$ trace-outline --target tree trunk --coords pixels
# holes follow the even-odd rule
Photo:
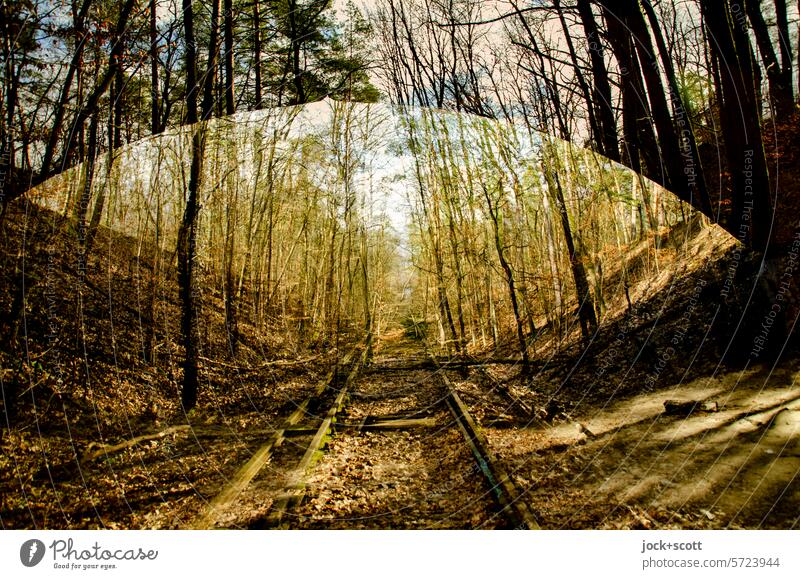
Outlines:
[[[3,48],[5,65],[6,116],[0,120],[0,170],[5,178],[14,170],[16,163],[15,136],[16,132],[14,118],[18,103],[18,91],[23,64],[21,61],[15,71],[14,67],[15,59],[14,51],[9,43],[10,39],[5,34]],[[3,6],[4,12],[6,7],[4,2]],[[26,56],[22,55],[23,61]]]
[[[89,205],[91,201],[91,190],[94,178],[96,153],[97,152],[98,114],[96,113],[91,117],[89,133],[89,140],[84,172],[85,172],[80,196],[76,213],[77,221],[77,228],[78,240],[81,246],[80,250],[82,254],[80,258],[82,264],[85,269],[86,262],[86,254],[87,234],[86,217]]]
[[[160,280],[161,264],[161,234],[162,212],[161,200],[159,195],[157,200],[156,211],[156,217],[154,226],[155,232],[155,237],[152,258],[152,270],[150,290],[148,296],[146,308],[145,319],[146,327],[143,348],[143,356],[146,363],[155,364],[156,360],[156,350],[155,346],[156,338],[156,304]]]
[[[178,234],[177,250],[179,295],[181,304],[181,339],[185,352],[183,364],[183,382],[181,394],[181,403],[186,413],[197,404],[198,390],[198,360],[197,305],[194,293],[194,270],[196,251],[196,228],[199,209],[198,194],[200,185],[204,140],[200,129],[197,125],[197,52],[194,33],[192,0],[183,0],[183,14],[186,48],[186,85],[187,123],[192,125],[191,163],[186,205]]]
[[[233,115],[235,111],[234,73],[233,32],[233,15],[232,0],[224,0],[224,31],[225,53],[225,91],[226,115]]]
[[[646,86],[652,122],[657,131],[661,162],[666,169],[661,182],[665,187],[677,193],[679,197],[688,199],[681,177],[680,155],[677,146],[677,139],[671,120],[663,86],[649,32],[637,0],[626,0],[623,5],[624,21],[631,34],[631,38],[636,50]]]
[[[301,53],[302,41],[300,37],[300,32],[298,28],[297,15],[297,8],[295,0],[290,0],[289,5],[290,11],[289,15],[290,31],[290,54],[291,70],[293,77],[293,83],[295,90],[295,97],[291,104],[302,104],[306,103],[306,97],[303,82],[303,77],[301,65]]]
[[[121,67],[117,67],[115,73],[112,102],[114,103],[114,117],[113,148],[116,149],[120,148],[122,144],[122,139],[121,135],[123,114],[123,100],[124,74]]]
[[[687,188],[682,197],[678,190],[679,197],[685,200],[691,205],[697,208],[711,219],[716,221],[716,215],[711,205],[706,183],[704,171],[697,146],[694,132],[691,121],[688,117],[687,110],[680,93],[671,57],[665,43],[659,22],[649,0],[641,0],[657,45],[665,75],[668,83],[670,98],[672,105],[675,125],[679,133],[677,137],[683,166],[681,184]]]
[[[112,85],[109,104],[107,131],[108,147],[106,174],[106,180],[104,185],[100,190],[94,206],[87,236],[86,251],[90,252],[98,229],[104,208],[107,190],[111,187],[111,181],[114,159],[114,153],[119,137],[119,132],[114,130],[118,123],[115,119],[120,112],[115,103],[116,101],[115,95],[117,91],[117,87]],[[120,82],[117,86],[121,86]]]
[[[578,303],[578,313],[583,339],[589,339],[597,328],[597,320],[594,306],[582,258],[576,249],[572,233],[562,187],[557,171],[552,171],[550,167],[542,167],[551,192],[555,196],[556,208],[559,214],[570,263],[576,288],[576,295]],[[553,157],[557,157],[554,152]]]
[[[746,30],[737,25],[734,5],[727,0],[701,0],[700,7],[710,40],[710,48],[719,63],[725,63],[719,69],[721,91],[720,112],[726,155],[726,168],[731,175],[733,208],[727,227],[750,251],[744,253],[731,281],[753,289],[748,292],[736,292],[726,285],[721,292],[724,307],[719,318],[718,340],[724,345],[726,362],[734,363],[775,360],[789,344],[789,335],[794,321],[788,312],[797,308],[794,285],[797,274],[787,258],[791,247],[795,251],[800,244],[795,236],[790,246],[774,243],[771,234],[774,200],[763,147],[752,50]]]
[[[650,117],[637,54],[630,32],[614,10],[609,7],[607,2],[601,2],[604,18],[606,22],[609,40],[619,67],[623,113],[623,133],[626,150],[626,164],[636,172],[641,173],[658,182],[663,183],[663,177],[659,172],[661,165],[658,156],[658,148]]]
[[[551,285],[552,289],[553,301],[552,308],[553,314],[548,316],[552,324],[554,333],[560,341],[561,335],[561,317],[563,314],[563,295],[561,277],[556,248],[556,236],[552,219],[553,212],[550,203],[550,196],[546,190],[543,195],[544,232],[549,268],[552,281]]]
[[[259,110],[263,108],[262,85],[262,50],[261,29],[260,0],[254,0],[253,5],[253,14],[254,28],[253,32],[254,52],[255,95],[254,109]]]
[[[720,110],[728,171],[731,175],[733,192],[733,209],[727,228],[745,244],[760,252],[766,251],[770,230],[772,201],[770,183],[762,141],[759,112],[756,100],[753,67],[749,42],[745,32],[735,25],[728,0],[701,0],[700,4],[705,25],[709,31],[710,48],[725,65],[719,70],[722,92]]]
[[[555,9],[558,14],[562,30],[567,46],[576,79],[586,104],[588,119],[595,148],[599,153],[605,155],[605,141],[603,138],[603,129],[596,119],[596,108],[590,94],[589,88],[578,60],[577,55],[569,28],[565,19],[560,0],[554,0],[553,4]]]
[[[149,9],[150,56],[151,62],[151,130],[153,135],[161,133],[159,101],[158,55],[159,48],[158,43],[157,14],[157,0],[150,0]]]
[[[789,31],[786,0],[774,0],[776,19],[779,37],[779,44],[781,59],[781,64],[782,84],[786,86],[790,103],[794,105],[793,74],[793,62],[791,50],[791,41]],[[800,39],[797,40],[800,44]]]
[[[217,61],[219,50],[218,36],[219,32],[219,18],[220,4],[221,0],[212,0],[210,30],[209,36],[208,59],[207,66],[203,81],[203,97],[201,105],[202,119],[205,120],[212,118],[214,107],[214,94],[217,65]]]
[[[612,95],[601,40],[591,7],[590,0],[578,0],[577,6],[585,33],[591,61],[593,81],[593,94],[592,101],[595,107],[597,120],[600,132],[599,138],[603,154],[613,160],[619,162],[620,158],[617,136],[617,128],[612,103]]]
[[[505,256],[505,251],[501,238],[499,209],[493,205],[488,189],[483,185],[484,196],[486,200],[490,218],[492,222],[494,235],[494,242],[499,262],[505,274],[509,295],[516,324],[516,331],[520,352],[522,357],[523,371],[526,373],[530,371],[530,362],[527,349],[527,343],[524,333],[524,321],[521,314],[517,296],[513,271]]]
[[[788,68],[779,64],[773,45],[770,33],[762,13],[760,2],[756,0],[745,0],[745,8],[752,27],[768,80],[770,97],[774,117],[782,119],[791,114],[794,106],[792,84],[791,58],[785,59],[786,49],[783,38],[779,38],[781,52],[783,62],[789,64]],[[785,3],[780,0],[776,0],[776,16],[779,12],[779,5],[783,6],[783,16],[784,22],[786,17],[785,8]]]
[[[224,281],[223,285],[225,304],[225,319],[230,352],[232,357],[236,357],[240,336],[238,322],[238,302],[236,298],[237,291],[234,276],[235,237],[237,224],[238,192],[236,181],[238,158],[234,134],[230,134],[231,144],[226,156],[228,161],[226,185],[227,194],[224,255]]]
[[[369,251],[367,241],[366,228],[362,227],[361,232],[360,256],[363,287],[362,288],[362,295],[364,311],[364,326],[366,337],[367,350],[365,357],[367,363],[371,363],[373,350],[373,318],[371,310],[370,298],[371,298],[369,279],[369,269],[368,265],[369,257]]]
[[[457,353],[460,353],[460,343],[455,326],[451,308],[448,297],[444,274],[444,270],[440,248],[438,242],[434,242],[434,246],[432,250],[434,256],[436,280],[437,302],[443,326],[446,322],[451,339],[455,342]]]
[[[84,21],[92,4],[92,0],[84,0],[79,11],[74,18],[73,24],[79,38],[74,53],[67,70],[67,74],[61,89],[55,111],[55,116],[51,124],[51,128],[47,144],[44,153],[40,173],[40,180],[44,180],[50,174],[50,166],[52,162],[62,126],[73,79],[82,62],[83,51],[87,35],[85,30]]]

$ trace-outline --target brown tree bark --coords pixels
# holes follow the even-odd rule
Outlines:
[[[566,41],[575,76],[577,82],[586,104],[588,120],[593,140],[595,144],[595,149],[601,154],[605,155],[606,140],[604,138],[603,128],[597,119],[596,106],[590,93],[589,87],[579,63],[569,27],[567,23],[562,9],[560,0],[554,0],[553,5],[558,15],[565,41]]]
[[[225,73],[225,92],[226,114],[231,116],[235,111],[234,71],[233,31],[233,13],[232,0],[224,0],[224,21]]]
[[[159,98],[158,51],[159,53],[157,22],[157,0],[149,0],[149,24],[150,46],[151,74],[151,131],[153,135],[161,133]]]
[[[647,96],[644,89],[641,70],[631,33],[621,18],[618,5],[604,1],[598,3],[601,7],[606,24],[609,41],[620,71],[620,90],[622,98],[623,118],[623,134],[625,149],[626,164],[633,170],[663,184],[663,176],[660,172],[661,165],[658,158],[658,148],[647,102]]]
[[[792,112],[794,105],[793,99],[791,58],[787,56],[787,48],[788,38],[779,38],[779,46],[783,60],[780,64],[774,48],[771,36],[763,15],[760,2],[756,0],[746,0],[744,4],[748,18],[751,24],[767,77],[769,86],[770,100],[774,115],[779,118],[784,118]],[[783,22],[786,18],[785,2],[776,0],[776,15],[783,7]]]
[[[186,204],[182,221],[179,229],[177,246],[179,294],[181,305],[181,341],[185,351],[183,363],[183,381],[181,393],[181,404],[186,413],[197,404],[198,390],[198,364],[197,305],[194,293],[195,287],[196,228],[199,209],[198,195],[201,176],[203,149],[203,139],[200,127],[197,127],[197,94],[199,88],[197,78],[197,51],[194,30],[192,0],[183,0],[183,17],[186,48],[186,116],[187,124],[192,125],[191,163]]]
[[[203,121],[209,119],[213,116],[215,95],[214,94],[219,48],[218,36],[219,34],[219,18],[220,4],[221,0],[212,0],[212,6],[209,39],[207,68],[203,78],[203,97],[201,105],[201,117]]]
[[[602,143],[602,151],[604,155],[615,161],[620,161],[616,122],[613,110],[611,88],[606,67],[604,53],[597,25],[591,7],[590,0],[578,0],[577,7],[585,33],[591,61],[593,82],[593,96],[592,101],[595,107],[597,120],[600,132],[599,138]]]
[[[253,0],[253,19],[254,25],[253,34],[254,52],[255,98],[254,109],[259,110],[263,108],[262,83],[262,51],[261,26],[260,0]]]
[[[682,99],[671,57],[662,33],[661,28],[650,0],[641,0],[655,39],[661,59],[662,66],[668,83],[668,88],[673,110],[673,118],[678,134],[678,144],[681,154],[683,168],[682,172],[683,176],[682,181],[689,196],[685,200],[709,217],[713,219],[715,215],[709,196],[703,167],[696,141],[694,129],[685,104]]]
[[[733,189],[732,213],[727,228],[745,244],[760,252],[766,251],[768,244],[773,203],[770,183],[763,146],[760,118],[755,91],[755,79],[750,44],[745,31],[737,26],[728,0],[700,0],[704,24],[709,31],[710,49],[720,62],[726,63],[719,70],[722,94],[718,95],[725,148],[727,169],[731,176]]]
[[[686,180],[681,168],[681,160],[676,133],[672,122],[656,57],[648,29],[640,8],[638,0],[625,0],[621,4],[621,10],[624,14],[624,22],[631,33],[631,37],[635,46],[647,89],[646,93],[649,101],[652,122],[657,132],[660,160],[664,167],[662,184],[675,193],[682,199],[687,201],[692,198],[688,191]]]

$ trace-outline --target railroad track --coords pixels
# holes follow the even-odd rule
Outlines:
[[[312,394],[298,404],[295,409],[258,449],[245,464],[241,466],[226,483],[222,490],[209,501],[189,527],[193,529],[204,529],[215,528],[225,515],[239,500],[242,494],[266,466],[288,438],[303,433],[303,429],[296,426],[305,418],[314,417],[327,398],[334,397],[336,408],[340,408],[348,386],[364,363],[365,347],[356,347],[345,355],[319,384]],[[335,416],[336,411],[330,408],[317,428],[313,438],[318,450]]]
[[[474,458],[495,498],[496,502],[500,509],[517,529],[535,530],[540,528],[534,516],[515,487],[510,477],[491,451],[488,442],[477,423],[444,373],[439,375],[447,390],[447,403],[456,422],[472,452]]]
[[[240,525],[250,528],[539,528],[535,519],[509,477],[493,455],[479,425],[446,376],[450,369],[442,369],[431,356],[432,367],[424,367],[422,357],[393,360],[391,364],[380,361],[366,372],[363,354],[341,366],[346,371],[331,376],[326,386],[316,393],[319,399],[301,404],[269,441],[245,464],[196,520],[193,528],[227,526],[224,514],[233,502],[246,503],[245,489],[274,457],[280,442],[291,437],[293,443],[273,471],[269,511]],[[412,366],[407,369],[373,370],[388,366]],[[329,452],[321,450],[330,441]],[[307,412],[313,405],[318,412]]]

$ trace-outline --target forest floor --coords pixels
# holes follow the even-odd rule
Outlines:
[[[731,242],[714,228],[676,232],[690,239],[678,248],[667,239],[655,274],[630,287],[631,307],[620,292],[608,298],[604,323],[589,345],[575,336],[557,343],[544,331],[529,375],[513,364],[495,364],[445,372],[484,433],[493,452],[542,528],[798,528],[800,521],[800,390],[794,358],[738,369],[724,364],[708,320],[716,316],[712,301],[731,259]],[[224,323],[220,296],[206,295],[204,317],[209,335],[201,405],[186,417],[176,404],[175,353],[175,287],[163,287],[161,353],[157,364],[145,363],[137,353],[139,322],[128,305],[141,290],[132,257],[142,250],[127,238],[101,239],[97,246],[113,248],[99,253],[89,265],[81,319],[70,317],[75,295],[61,290],[55,304],[51,284],[63,290],[77,286],[68,235],[56,216],[29,207],[27,217],[11,212],[2,224],[7,239],[15,239],[23,226],[37,242],[25,264],[29,282],[24,320],[25,348],[2,351],[5,422],[0,433],[0,523],[3,528],[191,528],[294,411],[326,381],[337,349],[302,350],[290,343],[269,342],[244,324],[242,353],[232,361],[212,338]],[[507,528],[464,440],[449,418],[435,370],[381,371],[391,364],[412,366],[427,357],[426,346],[395,331],[378,338],[373,366],[355,380],[323,454],[315,456],[304,480],[305,499],[283,522],[291,528]],[[272,511],[312,435],[300,428],[282,442],[239,495],[214,517],[213,527],[259,528]],[[3,254],[3,311],[12,308],[20,248],[9,244]],[[410,428],[382,431],[356,428],[368,419],[409,417],[422,420]],[[682,415],[664,412],[667,400],[705,403]],[[88,330],[87,351],[80,353],[68,343],[78,331],[76,319]],[[61,328],[58,339],[45,339],[54,324]],[[90,379],[80,378],[84,362],[91,367]],[[633,251],[625,263],[635,270],[637,257]],[[677,340],[676,354],[666,357],[664,351]],[[328,399],[310,413],[318,418]]]
[[[666,387],[653,392],[621,397],[605,403],[587,402],[568,415],[563,414],[545,426],[484,429],[492,447],[544,527],[565,529],[580,528],[799,528],[800,519],[797,507],[800,491],[800,389],[794,368],[756,368],[745,371],[725,372]],[[664,411],[664,401],[698,401],[695,412],[675,415]]]

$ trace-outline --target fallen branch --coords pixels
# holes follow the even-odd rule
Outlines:
[[[276,429],[247,429],[244,433],[225,426],[189,425],[176,425],[159,432],[146,434],[111,445],[103,445],[93,442],[89,444],[81,459],[82,464],[116,453],[141,443],[161,439],[174,434],[184,434],[188,436],[190,432],[193,437],[205,439],[224,438],[229,437],[243,439],[255,437],[271,436],[275,434]]]
[[[134,446],[140,443],[155,440],[161,439],[169,435],[187,432],[191,429],[191,425],[179,425],[169,427],[159,432],[138,436],[113,445],[100,445],[97,443],[90,443],[80,460],[82,465],[98,458],[106,456]]]
[[[237,370],[245,372],[252,372],[261,370],[269,367],[276,366],[285,367],[306,364],[320,358],[321,354],[319,354],[302,359],[282,359],[269,361],[255,367],[234,365],[211,359],[206,357],[200,356],[199,359],[204,362],[225,368]]]

